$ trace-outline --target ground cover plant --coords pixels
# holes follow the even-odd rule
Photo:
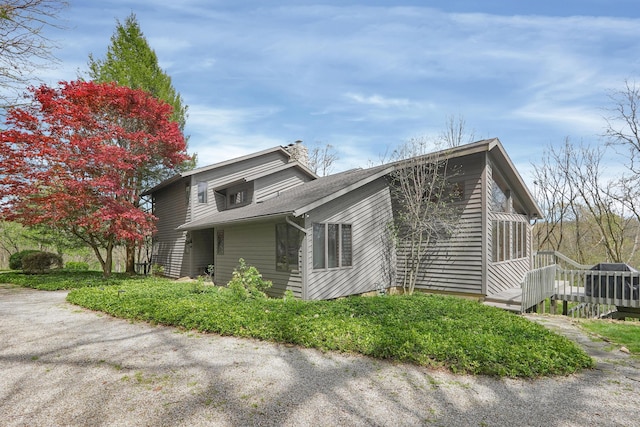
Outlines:
[[[11,284],[42,290],[54,291],[55,290],[65,290],[88,287],[118,285],[126,282],[130,284],[147,280],[144,276],[132,276],[120,273],[114,273],[110,278],[104,278],[102,272],[92,271],[56,270],[45,274],[31,275],[20,272],[6,272],[0,275],[0,283]]]
[[[271,299],[214,286],[203,286],[154,278],[134,282],[126,281],[113,286],[99,286],[72,290],[67,301],[92,309],[106,312],[115,316],[225,335],[254,338],[327,350],[359,353],[373,357],[413,363],[424,366],[445,367],[454,372],[519,377],[531,377],[554,374],[567,374],[592,366],[593,361],[571,341],[521,317],[470,301],[452,297],[428,295],[364,297],[353,297],[332,301],[302,301],[289,296],[282,299]]]
[[[625,346],[632,354],[640,356],[640,323],[636,322],[629,322],[609,320],[589,320],[580,322],[581,326],[591,332],[605,337],[614,344]]]

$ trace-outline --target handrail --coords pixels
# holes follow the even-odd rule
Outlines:
[[[533,254],[534,258],[539,255],[546,256],[552,256],[556,258],[554,264],[557,264],[557,259],[559,259],[574,267],[579,270],[590,270],[594,265],[586,265],[580,264],[560,252],[556,251],[538,251]]]
[[[556,292],[555,285],[556,274],[558,267],[556,264],[528,271],[525,276],[521,284],[522,293],[521,304],[521,312],[524,312],[547,298],[554,296]]]

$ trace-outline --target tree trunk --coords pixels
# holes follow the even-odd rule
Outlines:
[[[109,242],[106,248],[106,253],[104,262],[103,267],[103,276],[106,278],[110,277],[111,273],[112,273],[113,259],[113,252],[114,246],[112,242]]]
[[[135,274],[135,255],[136,245],[133,243],[128,243],[126,246],[126,268],[125,272],[129,274]]]

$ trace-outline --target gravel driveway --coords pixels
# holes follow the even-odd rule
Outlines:
[[[597,349],[589,349],[601,358],[596,369],[568,377],[520,380],[452,375],[447,372],[347,355],[323,352],[250,340],[179,331],[173,328],[134,323],[81,309],[65,302],[66,292],[45,292],[0,285],[0,424],[4,426],[174,426],[305,426],[364,425],[503,426],[640,426],[640,370],[637,364],[619,351],[604,353]],[[570,322],[562,320],[555,326],[571,330]]]

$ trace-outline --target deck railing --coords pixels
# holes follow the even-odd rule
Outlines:
[[[562,268],[566,269],[587,270],[591,269],[594,266],[580,264],[561,253],[557,251],[539,251],[534,253],[533,258],[534,269],[544,267],[555,264]]]
[[[556,251],[540,251],[535,254],[533,263],[536,268],[527,273],[522,284],[522,312],[553,296],[558,300],[584,303],[616,306],[620,309],[625,308],[640,309],[640,272],[624,271],[608,271],[590,270],[593,266],[580,264]]]
[[[567,301],[572,301],[614,305],[621,307],[640,308],[640,272],[622,271],[571,270],[558,269],[556,276],[556,291],[558,298]]]
[[[523,312],[556,294],[556,289],[555,284],[558,267],[555,263],[539,268],[527,272],[521,285],[522,291],[521,311]]]

